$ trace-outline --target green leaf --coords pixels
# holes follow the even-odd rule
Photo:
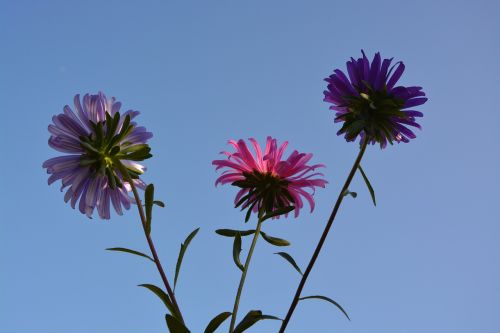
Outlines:
[[[110,115],[107,111],[106,113],[106,123],[107,131],[105,141],[107,145],[107,148],[110,148],[109,144],[114,135],[115,135],[116,129],[120,119],[120,115],[119,112],[116,112],[112,119]]]
[[[174,291],[175,289],[176,285],[181,266],[184,255],[187,249],[187,248],[192,240],[196,235],[198,232],[200,228],[197,228],[189,234],[185,240],[181,245],[181,246],[177,262],[175,271],[174,284]]]
[[[254,195],[255,191],[251,190],[252,191],[248,191],[250,192],[244,196],[235,204],[235,208],[239,207],[241,205],[252,196]]]
[[[165,205],[162,201],[158,200],[154,200],[153,203],[155,205],[160,206],[158,207],[164,208],[165,206]]]
[[[82,157],[80,160],[80,166],[88,166],[93,164],[97,162],[98,160],[98,159],[86,157]]]
[[[255,233],[255,230],[242,230],[224,229],[219,229],[215,231],[218,234],[222,236],[229,237],[234,237],[238,234],[240,234],[240,236],[246,236],[251,235]]]
[[[153,200],[153,205],[156,205],[162,208],[166,207],[165,206],[165,203],[163,201],[157,200]]]
[[[356,192],[352,192],[348,190],[345,190],[344,194],[343,192],[343,196],[347,196],[350,195],[354,198],[358,197],[357,196],[357,193]]]
[[[286,214],[294,210],[296,208],[293,206],[289,206],[281,208],[275,210],[271,213],[268,214],[263,217],[262,216],[261,222],[262,222],[270,218],[272,218],[277,216]]]
[[[95,127],[96,141],[96,146],[99,147],[102,145],[103,135],[104,134],[103,129],[103,124],[102,122],[98,122]]]
[[[143,287],[148,289],[160,298],[163,302],[172,315],[177,318],[181,318],[180,317],[175,310],[175,308],[172,303],[168,295],[160,288],[154,285],[150,284],[141,284],[140,287]]]
[[[131,119],[130,115],[128,115],[124,118],[126,119],[123,121],[121,129],[118,135],[120,140],[126,136],[125,134],[129,131],[130,127],[130,125],[129,127]]]
[[[233,247],[233,259],[238,268],[242,271],[244,270],[244,268],[240,260],[240,254],[242,249],[241,246],[241,237],[239,233],[237,233],[234,240]]]
[[[147,150],[149,147],[149,145],[145,144],[135,144],[121,149],[121,153],[124,154],[140,152],[140,151]]]
[[[211,320],[205,330],[204,333],[213,333],[228,317],[232,315],[232,313],[230,312],[223,312],[218,315]]]
[[[80,142],[80,145],[87,149],[88,150],[98,154],[101,153],[90,144],[86,142]]]
[[[347,128],[346,139],[350,141],[355,139],[358,134],[364,129],[366,125],[364,120],[356,120],[349,124]],[[347,122],[344,123],[347,124]]]
[[[124,252],[140,256],[148,259],[154,262],[154,259],[147,255],[137,251],[121,247],[115,247],[113,248],[108,248],[105,250],[111,251],[115,251]]]
[[[113,135],[115,133],[110,133],[110,129],[112,129],[113,121],[109,112],[106,111],[105,114],[106,135],[105,138],[104,143],[107,144]]]
[[[186,328],[184,324],[181,321],[174,317],[168,314],[166,314],[166,320],[167,326],[170,332],[171,333],[190,333],[190,330]]]
[[[118,153],[120,152],[120,146],[115,146],[112,148],[111,149],[109,153],[110,155],[114,156]]]
[[[315,295],[311,296],[308,296],[299,298],[299,300],[312,299],[320,299],[329,302],[335,306],[342,311],[342,312],[347,318],[350,322],[350,319],[347,313],[342,307],[342,306],[330,298],[320,295]]]
[[[243,332],[252,326],[257,322],[261,320],[267,319],[278,320],[283,320],[279,318],[274,316],[267,315],[263,315],[261,311],[259,310],[252,310],[247,313],[247,314],[242,320],[236,327],[233,332],[234,333],[239,333]]]
[[[116,187],[117,186],[115,177],[113,172],[110,168],[106,168],[105,172],[108,180],[109,186],[110,184],[111,189],[115,189]]]
[[[259,201],[254,201],[256,202],[253,202],[247,210],[247,213],[245,215],[245,220],[244,220],[246,224],[250,219],[251,215],[251,214],[254,207],[257,203]],[[243,207],[242,210],[244,209]]]
[[[150,154],[151,148],[146,144],[136,144],[124,148],[122,147],[121,151],[119,156],[123,158],[128,160],[141,161],[145,159],[149,158],[153,155]]]
[[[146,227],[145,225],[146,233],[149,235],[151,231],[152,211],[154,195],[154,186],[153,184],[149,184],[146,188],[145,193],[145,201],[146,221]]]
[[[286,260],[302,275],[303,275],[302,271],[301,270],[292,256],[285,252],[278,252],[274,254],[276,254],[279,255]]]
[[[261,231],[260,234],[262,235],[263,239],[267,241],[269,243],[276,246],[289,246],[290,244],[290,242],[284,239],[282,239],[270,236]]]
[[[368,179],[360,164],[358,167],[358,168],[361,173],[367,187],[369,191],[373,202],[376,207],[376,202],[375,193],[373,188]]]

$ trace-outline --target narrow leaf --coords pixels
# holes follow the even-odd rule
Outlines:
[[[250,219],[251,215],[251,214],[254,206],[256,205],[257,201],[255,201],[248,209],[245,215],[245,220],[244,220],[246,224]],[[243,208],[242,209],[243,211]]]
[[[117,185],[116,182],[115,175],[114,177],[113,171],[110,170],[112,169],[106,168],[105,173],[106,171],[106,176],[108,180],[109,186],[110,184],[111,189],[115,189]]]
[[[165,203],[163,201],[157,200],[153,200],[153,205],[156,205],[162,208],[166,207],[165,206]]]
[[[280,256],[286,260],[302,275],[303,275],[302,271],[301,270],[292,256],[285,252],[278,252],[274,254],[276,254]]]
[[[376,207],[376,199],[374,190],[368,178],[362,168],[360,164],[358,167],[358,168],[361,173],[367,187],[369,191],[373,202]]]
[[[154,259],[147,255],[137,251],[121,247],[116,247],[114,248],[108,248],[105,250],[112,251],[116,251],[128,253],[143,257],[148,259],[154,262]]]
[[[106,143],[108,148],[110,147],[109,143],[110,143],[115,133],[120,119],[120,115],[118,111],[113,117],[111,120],[111,121],[107,127]]]
[[[262,222],[270,218],[271,218],[282,215],[287,214],[295,209],[295,207],[293,206],[289,206],[281,208],[280,208],[273,211],[273,212],[266,215],[261,219]]]
[[[218,234],[222,236],[229,237],[234,237],[238,234],[240,234],[240,236],[246,236],[251,235],[255,233],[255,230],[242,230],[224,229],[219,229],[215,231]]]
[[[97,147],[101,146],[103,138],[103,123],[99,121],[95,127],[96,141],[96,145]]]
[[[269,243],[276,246],[289,246],[290,244],[290,242],[284,239],[273,237],[268,235],[261,231],[260,234],[262,235],[263,239],[267,241]]]
[[[250,191],[249,193],[244,196],[235,204],[235,208],[239,207],[241,205],[254,194],[255,191]]]
[[[275,316],[269,315],[263,315],[259,318],[262,320],[264,319],[277,320],[283,321],[284,320],[280,318]]]
[[[354,198],[358,197],[357,196],[357,193],[356,192],[352,192],[348,190],[346,190],[343,194],[343,196],[347,196],[349,195],[353,197]]]
[[[113,124],[113,118],[111,118],[111,116],[106,110],[105,115],[106,122],[105,120],[106,130],[106,134],[105,138],[104,143],[107,144],[114,134],[114,129],[112,128]]]
[[[274,316],[267,315],[263,315],[261,311],[259,310],[252,310],[247,313],[247,314],[242,320],[236,327],[233,332],[234,333],[239,333],[243,332],[252,326],[257,322],[261,320],[267,319],[278,320],[283,320],[279,318]]]
[[[91,145],[89,143],[85,142],[80,142],[80,146],[81,145],[85,148],[94,152],[95,153],[101,153]]]
[[[131,118],[130,115],[127,115],[124,120],[121,128],[119,134],[118,134],[114,137],[117,137],[117,141],[118,141],[125,137],[127,132],[131,131],[130,130],[130,122]]]
[[[149,145],[145,144],[135,144],[121,149],[121,153],[124,154],[133,153],[149,149]]]
[[[160,288],[154,285],[150,284],[141,284],[140,287],[142,287],[146,288],[152,292],[160,298],[163,302],[172,315],[180,318],[176,312],[174,307],[168,295]]]
[[[162,208],[166,207],[165,206],[165,205],[162,201],[158,200],[154,200],[153,203],[154,204]]]
[[[308,296],[299,298],[299,300],[312,299],[320,299],[329,302],[335,306],[340,310],[342,311],[342,312],[347,318],[350,322],[350,318],[347,313],[342,307],[342,306],[330,298],[329,298],[325,296],[318,295],[314,295],[312,296]]]
[[[181,246],[177,262],[175,271],[174,284],[174,291],[175,289],[180,270],[183,258],[188,246],[192,240],[196,235],[198,232],[200,228],[197,228],[189,234],[185,240],[181,245]]]
[[[213,333],[228,317],[232,315],[232,313],[230,312],[223,312],[218,315],[211,320],[205,330],[204,333]]]
[[[181,321],[174,317],[168,314],[166,314],[166,320],[167,326],[170,332],[171,333],[190,333],[190,330],[186,328],[184,324]]]
[[[233,259],[238,268],[242,271],[244,270],[244,268],[240,260],[240,254],[242,249],[241,246],[241,237],[239,233],[237,233],[234,240],[233,247]]]
[[[153,184],[149,184],[146,188],[145,193],[145,201],[146,221],[146,227],[145,225],[146,233],[149,235],[151,231],[152,210],[153,205],[154,191],[154,186]]]
[[[112,157],[113,156],[120,152],[120,146],[114,146],[110,151],[109,153]]]

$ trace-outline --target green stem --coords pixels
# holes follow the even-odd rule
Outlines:
[[[259,237],[262,223],[261,219],[259,219],[251,245],[247,256],[240,280],[236,296],[232,314],[231,319],[229,333],[233,332],[236,320],[239,304],[242,292],[246,277],[249,266],[257,241],[258,237]]]
[[[303,288],[320,252],[335,218],[341,203],[344,197],[345,192],[349,187],[352,180],[360,164],[369,141],[366,136],[362,144],[361,148],[342,189],[340,192],[329,219],[306,270],[305,271],[300,282],[287,314],[278,333],[284,333],[288,323],[297,305]]]
[[[119,161],[114,161],[118,167],[120,172],[125,180],[130,184],[136,203],[142,224],[145,236],[155,263],[162,280],[164,284],[171,301],[179,317],[180,321],[184,324],[184,320],[181,313],[180,309],[176,300],[175,295],[169,283],[157,253],[152,239],[146,228],[146,218],[140,197],[136,187],[128,171],[124,165]]]

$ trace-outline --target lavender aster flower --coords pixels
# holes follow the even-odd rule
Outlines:
[[[352,58],[346,63],[349,79],[341,70],[336,69],[330,77],[325,79],[328,83],[327,89],[324,93],[324,101],[334,104],[329,108],[336,111],[335,122],[343,122],[342,128],[338,131],[338,135],[345,134],[346,141],[354,141],[359,135],[362,139],[366,134],[371,144],[379,143],[382,149],[389,143],[398,142],[407,142],[417,136],[406,126],[421,128],[415,118],[424,116],[421,112],[409,109],[423,104],[427,101],[421,87],[413,86],[407,87],[395,85],[405,70],[404,63],[399,62],[390,67],[393,58],[381,60],[380,54],[376,53],[371,64],[362,50],[363,57],[356,60]]]
[[[74,97],[75,113],[67,104],[64,108],[64,112],[53,117],[53,123],[47,127],[51,135],[48,141],[49,146],[58,151],[69,154],[49,159],[42,164],[50,176],[48,180],[49,185],[60,179],[62,183],[61,191],[67,188],[64,198],[65,202],[69,202],[73,208],[78,204],[80,212],[91,218],[96,207],[101,219],[110,219],[110,204],[120,216],[123,212],[122,206],[128,210],[133,199],[127,195],[132,190],[117,166],[121,164],[127,169],[136,186],[143,189],[145,185],[138,177],[147,169],[137,162],[151,157],[150,148],[146,143],[153,135],[132,121],[140,112],[131,110],[120,115],[121,103],[116,101],[114,97],[110,99],[100,92],[96,95],[85,94],[81,104],[79,94]]]

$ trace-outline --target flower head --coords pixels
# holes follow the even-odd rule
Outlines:
[[[336,111],[335,122],[344,122],[337,134],[345,134],[346,141],[354,141],[358,136],[365,137],[373,144],[378,143],[383,149],[388,143],[399,142],[407,142],[417,136],[406,126],[411,126],[421,129],[420,125],[416,122],[416,118],[424,116],[421,112],[408,109],[423,104],[427,101],[421,87],[414,86],[408,87],[395,85],[405,70],[404,63],[399,62],[390,67],[393,58],[381,60],[380,54],[376,53],[371,64],[362,50],[363,57],[356,60],[352,58],[346,64],[349,78],[338,68],[331,76],[325,79],[328,83],[327,89],[324,93],[324,101],[331,103],[330,109]]]
[[[216,185],[229,183],[240,188],[235,199],[236,208],[241,205],[243,209],[248,208],[247,217],[248,221],[251,212],[258,212],[259,216],[272,214],[281,210],[290,211],[286,208],[294,208],[296,218],[303,206],[302,196],[308,201],[312,211],[315,206],[313,196],[316,187],[325,187],[328,182],[320,177],[324,174],[312,172],[317,168],[325,166],[321,164],[307,165],[313,155],[293,151],[286,160],[282,157],[288,144],[286,141],[279,148],[276,140],[268,136],[264,152],[254,138],[249,139],[256,153],[252,154],[243,140],[235,141],[230,139],[229,143],[236,149],[235,153],[223,152],[228,158],[223,160],[214,160],[211,164],[216,165],[216,169],[227,168],[216,181]]]
[[[95,207],[102,219],[110,219],[110,202],[118,214],[122,215],[122,206],[129,210],[132,200],[127,194],[131,190],[130,185],[119,170],[119,166],[125,167],[134,182],[140,189],[146,186],[138,177],[147,169],[137,162],[151,157],[150,148],[146,143],[153,135],[132,121],[140,112],[130,110],[120,115],[121,103],[112,98],[107,98],[101,91],[96,95],[86,94],[80,103],[80,95],[75,95],[74,100],[75,112],[67,105],[63,108],[64,112],[53,117],[53,123],[47,127],[51,135],[48,141],[50,147],[58,151],[68,154],[47,160],[42,164],[50,176],[48,180],[49,185],[60,179],[62,183],[61,191],[68,187],[64,197],[65,202],[69,201],[73,209],[79,201],[79,211],[91,218]]]

